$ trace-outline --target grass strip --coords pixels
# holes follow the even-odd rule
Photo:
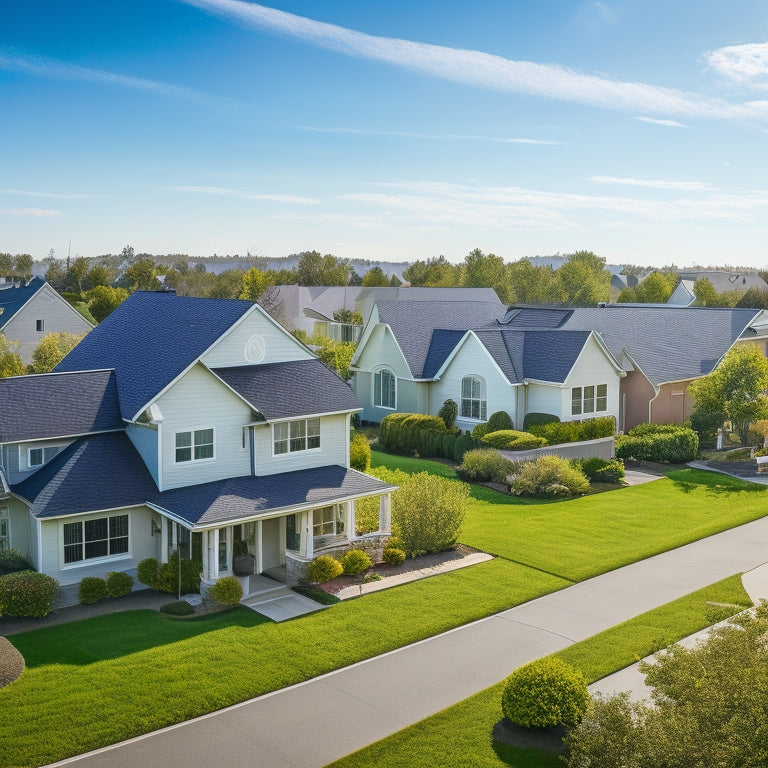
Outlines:
[[[331,764],[328,768],[361,768],[366,765],[381,768],[442,768],[448,764],[453,768],[500,768],[507,765],[516,768],[553,768],[564,765],[556,755],[533,748],[523,749],[493,741],[492,730],[502,717],[500,703],[503,683],[499,683],[432,716]],[[733,576],[650,611],[560,651],[557,655],[580,669],[589,681],[593,682],[724,618],[741,610],[711,606],[711,602],[726,603],[747,607],[752,604],[743,589],[740,576]]]

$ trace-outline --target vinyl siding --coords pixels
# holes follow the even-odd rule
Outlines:
[[[527,404],[527,413],[544,413],[556,415],[561,421],[572,420],[571,411],[571,388],[564,389],[557,385],[545,385],[533,383],[527,386],[528,403]],[[602,381],[596,382],[590,381],[589,384],[596,383],[605,383]]]
[[[619,421],[619,400],[620,378],[614,367],[606,357],[602,349],[592,336],[588,341],[577,361],[566,380],[566,387],[562,389],[562,420],[568,420],[608,416],[614,416],[618,425]],[[607,411],[576,415],[571,415],[571,388],[576,387],[581,387],[601,384],[607,384]]]
[[[41,448],[45,451],[46,448],[58,448],[59,452],[69,445],[72,441],[51,440],[47,441],[43,440],[38,440],[7,446],[7,478],[10,484],[15,484],[20,482],[33,474],[44,465],[37,466],[31,469],[27,468],[28,449]],[[50,456],[48,460],[54,457]]]
[[[11,498],[0,503],[0,506],[7,506],[10,532],[10,546],[23,554],[30,564],[37,566],[37,552],[36,522],[30,516],[26,505],[18,499]]]
[[[219,380],[201,366],[195,366],[158,399],[158,406],[163,417],[162,428],[162,486],[164,490],[250,474],[250,464],[248,444],[243,447],[243,426],[253,420],[251,410]],[[214,459],[175,463],[175,436],[177,432],[200,430],[214,428]]]
[[[158,430],[147,425],[135,424],[128,424],[126,427],[126,433],[134,446],[146,465],[156,484],[159,482],[158,473]]]
[[[274,321],[266,317],[257,310],[252,312],[219,340],[201,359],[206,366],[213,368],[254,364],[254,362],[281,362],[306,359],[312,359],[312,355],[306,348],[285,330],[276,325]],[[254,361],[245,356],[246,345],[253,336],[260,336],[264,341],[265,353],[263,361]]]
[[[87,576],[105,577],[110,571],[123,571],[135,568],[142,559],[157,556],[155,537],[152,536],[152,513],[144,506],[85,515],[75,515],[53,520],[40,520],[42,532],[43,554],[41,570],[59,581],[62,586],[76,584]],[[125,513],[129,514],[129,553],[92,562],[83,560],[77,564],[64,564],[63,545],[63,525],[67,523]]]
[[[346,414],[321,417],[320,448],[312,450],[301,451],[273,456],[272,425],[259,425],[254,429],[255,447],[255,475],[268,475],[322,466],[341,465],[346,467],[349,436]]]

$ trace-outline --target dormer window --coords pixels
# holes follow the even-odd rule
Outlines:
[[[28,450],[28,466],[29,468],[41,466],[44,462],[44,457],[43,448],[34,448]]]

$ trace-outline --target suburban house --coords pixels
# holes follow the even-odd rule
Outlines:
[[[0,504],[0,545],[18,548],[36,568],[71,586],[86,576],[102,576],[111,571],[133,572],[140,560],[151,557],[165,563],[174,551],[201,562],[203,585],[233,573],[233,552],[248,547],[254,574],[267,572],[295,584],[313,557],[355,546],[379,551],[389,533],[389,495],[394,487],[348,467],[350,419],[360,408],[349,386],[256,304],[244,301],[180,297],[171,292],[136,292],[99,325],[49,374],[0,379],[0,439],[4,499]],[[380,494],[380,532],[356,536],[355,499]]]
[[[44,336],[51,333],[64,332],[79,336],[86,334],[93,328],[92,324],[86,319],[41,277],[36,277],[28,281],[17,278],[12,278],[5,282],[0,282],[0,331],[11,342],[17,344],[16,349],[25,365],[31,363],[33,351]]]
[[[604,415],[615,415],[618,429],[625,430],[644,422],[682,422],[689,417],[694,404],[687,392],[688,383],[711,372],[735,342],[764,343],[768,332],[768,312],[751,309],[681,308],[668,306],[608,305],[591,308],[520,306],[501,311],[489,305],[465,306],[423,302],[402,303],[395,307],[383,301],[375,306],[352,363],[354,389],[363,407],[363,418],[375,422],[394,411],[435,414],[449,396],[459,404],[458,427],[469,429],[495,411],[508,411],[517,429],[523,428],[526,413],[551,413],[564,421]]]
[[[667,303],[679,306],[689,306],[696,301],[694,287],[696,280],[707,279],[718,293],[745,293],[752,288],[762,291],[768,290],[768,283],[756,272],[729,272],[713,270],[689,270],[679,272],[680,281],[670,297]]]

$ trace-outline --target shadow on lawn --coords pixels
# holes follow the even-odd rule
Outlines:
[[[724,474],[689,468],[674,470],[667,473],[667,477],[673,481],[676,489],[688,494],[696,489],[705,488],[708,496],[726,496],[741,492],[760,493],[765,493],[768,487]]]
[[[85,665],[120,657],[185,640],[193,637],[234,627],[248,628],[272,621],[247,608],[239,607],[224,612],[182,619],[168,616],[152,610],[138,610],[119,612],[29,631],[8,638],[23,655],[27,668],[52,664]]]

